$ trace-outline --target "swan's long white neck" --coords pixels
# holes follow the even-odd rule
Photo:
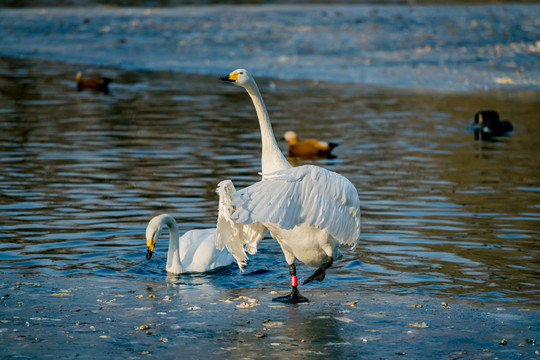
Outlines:
[[[274,135],[268,114],[261,95],[256,83],[253,80],[244,86],[251,98],[255,107],[260,126],[262,145],[262,158],[261,156],[262,174],[268,174],[280,170],[290,168],[291,166],[282,153],[279,148]]]
[[[178,274],[183,272],[182,267],[180,252],[179,243],[179,236],[178,227],[175,221],[172,217],[167,215],[162,220],[163,223],[166,224],[169,230],[169,248],[168,252],[166,268],[167,272]]]

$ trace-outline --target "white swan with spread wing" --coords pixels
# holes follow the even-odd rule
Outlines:
[[[229,179],[219,184],[223,191],[220,195],[220,208],[216,233],[216,246],[222,250],[225,246],[235,258],[241,268],[246,265],[247,253],[254,254],[257,250],[257,244],[267,231],[280,245],[289,266],[292,290],[290,294],[272,300],[290,303],[310,302],[297,290],[297,282],[295,262],[297,260],[318,269],[305,280],[304,285],[314,280],[320,281],[324,279],[326,271],[340,255],[339,246],[343,244],[354,247],[358,245],[360,233],[360,203],[357,191],[353,184],[343,176],[317,166],[307,165],[294,168],[288,163],[278,147],[264,102],[255,81],[247,70],[239,69],[220,79],[245,88],[254,103],[260,126],[262,145],[262,180],[244,189],[233,192],[234,188]]]

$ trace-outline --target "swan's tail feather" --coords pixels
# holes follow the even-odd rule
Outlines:
[[[257,251],[257,245],[259,241],[263,236],[265,232],[265,228],[259,223],[253,223],[248,225],[236,222],[232,217],[235,210],[232,194],[236,191],[234,186],[231,180],[224,180],[218,184],[217,192],[219,196],[219,209],[215,240],[217,248],[221,250],[226,247],[236,260],[240,269],[247,265],[248,258],[246,251],[250,254],[255,254]]]

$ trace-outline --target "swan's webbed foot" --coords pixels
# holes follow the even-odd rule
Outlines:
[[[293,286],[292,289],[291,293],[288,295],[275,298],[271,300],[279,302],[292,304],[303,303],[309,303],[309,300],[302,295],[301,295],[296,286]]]
[[[320,282],[324,280],[325,276],[326,273],[324,268],[320,267],[316,270],[316,271],[303,282],[303,285],[307,284],[315,280]]]
[[[306,279],[303,283],[303,285],[307,284],[315,280],[320,282],[324,280],[326,272],[326,268],[327,269],[332,266],[333,262],[333,258],[329,257],[327,262],[322,264],[319,268],[317,268],[313,274]]]
[[[297,288],[297,284],[296,269],[294,263],[289,265],[289,270],[291,277],[291,284],[292,290],[289,295],[273,298],[272,301],[274,301],[292,304],[303,303],[309,303],[309,300],[300,294]]]

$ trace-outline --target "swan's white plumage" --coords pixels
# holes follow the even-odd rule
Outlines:
[[[230,180],[224,180],[218,184],[217,192],[219,196],[219,208],[215,242],[218,249],[224,249],[225,246],[236,260],[240,268],[246,265],[247,257],[246,251],[250,254],[255,254],[257,250],[257,244],[267,231],[261,223],[249,224],[244,224],[235,220],[231,217],[234,212],[233,199],[231,194],[235,192],[235,188]]]
[[[226,250],[220,250],[216,248],[215,239],[216,229],[195,229],[186,232],[183,236],[179,237],[178,227],[173,217],[167,214],[161,214],[151,219],[146,230],[146,236],[147,244],[153,251],[155,243],[161,234],[163,226],[167,226],[169,230],[169,245],[166,268],[166,271],[173,274],[192,273],[199,273],[211,271],[226,266],[230,265],[235,262],[235,258]]]
[[[263,177],[263,180],[233,194],[235,210],[231,218],[242,224],[265,223],[271,223],[285,230],[290,230],[300,224],[307,224],[321,230],[325,229],[341,244],[355,246],[360,234],[360,213],[358,196],[355,188],[347,179],[336,173],[310,165],[278,171]]]
[[[250,73],[243,69],[238,69],[222,79],[245,88],[254,103],[261,129],[262,151],[261,162],[263,180],[243,189],[235,192],[230,181],[231,191],[220,196],[220,211],[216,236],[216,243],[219,248],[227,247],[236,259],[241,268],[246,264],[246,248],[250,254],[256,252],[258,242],[267,229],[275,240],[280,244],[288,264],[293,265],[296,258],[310,266],[319,267],[330,257],[335,258],[339,257],[339,244],[357,246],[360,234],[360,203],[356,189],[345,177],[319,167],[308,165],[295,168],[291,167],[279,149],[273,133],[267,111],[257,86]]]

